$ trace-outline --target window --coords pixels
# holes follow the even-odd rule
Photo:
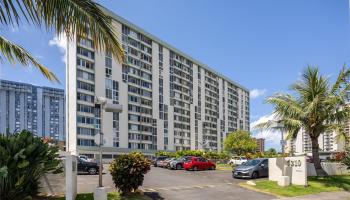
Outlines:
[[[94,96],[78,92],[77,95],[77,99],[82,101],[91,102],[89,103],[94,103]]]
[[[78,40],[78,43],[85,46],[90,48],[94,48],[93,43],[93,41],[89,39],[85,38],[81,38],[81,36]]]
[[[94,118],[91,117],[81,116],[78,115],[77,117],[77,121],[78,123],[87,124],[94,124]]]
[[[77,145],[80,146],[95,146],[94,140],[88,139],[77,139]]]
[[[105,66],[109,68],[112,68],[112,59],[108,57],[105,57]]]
[[[82,112],[90,113],[94,113],[94,108],[90,106],[79,104],[77,106],[77,111]]]
[[[77,134],[80,135],[87,135],[94,136],[95,134],[95,129],[81,127],[77,127]]]
[[[91,59],[94,59],[94,52],[91,51],[87,49],[81,47],[77,47],[77,54],[84,56]]]
[[[84,71],[78,69],[77,72],[77,77],[87,80],[94,81],[95,75],[92,73],[91,73]]]
[[[77,81],[77,88],[79,89],[86,90],[92,92],[94,92],[94,85],[87,83],[79,81]]]
[[[77,65],[85,68],[93,70],[94,68],[94,63],[89,61],[83,60],[85,59],[77,58]]]
[[[110,78],[112,75],[112,69],[110,68],[105,68],[105,74],[107,78]]]

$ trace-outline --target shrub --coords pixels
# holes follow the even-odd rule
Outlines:
[[[345,158],[342,160],[342,164],[346,165],[348,170],[349,168],[350,170],[350,148],[349,146],[346,150],[345,154]]]
[[[344,160],[346,157],[346,152],[336,152],[334,155],[334,159],[336,162],[340,162]]]
[[[189,156],[203,156],[203,151],[197,150],[181,150],[183,151],[178,151],[175,153],[176,157]]]
[[[230,155],[226,152],[220,152],[219,155],[219,159],[221,159],[225,160],[230,158]]]
[[[52,170],[56,169],[60,162],[58,159],[57,147],[50,147],[39,138],[33,136],[30,132],[24,130],[13,135],[4,135],[0,134],[0,199],[5,200],[18,200],[29,199],[38,193],[39,180],[42,175]]]
[[[254,157],[255,156],[251,153],[246,153],[245,156],[247,159],[253,159]]]
[[[123,195],[128,194],[135,191],[139,186],[142,186],[144,178],[144,174],[146,174],[150,169],[151,162],[140,152],[130,152],[132,153],[122,155],[112,161],[109,167],[109,170],[112,176],[115,186]]]
[[[175,152],[161,151],[159,151],[155,153],[155,155],[156,157],[161,156],[175,157]]]

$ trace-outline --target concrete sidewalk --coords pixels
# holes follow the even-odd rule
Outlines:
[[[316,194],[308,195],[297,197],[284,198],[280,198],[277,200],[282,200],[280,199],[287,200],[350,200],[350,192],[342,191],[338,191],[340,192],[325,192]]]

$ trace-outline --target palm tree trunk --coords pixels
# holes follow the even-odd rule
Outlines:
[[[312,152],[313,160],[317,176],[326,176],[328,175],[323,169],[320,162],[319,153],[319,148],[318,139],[317,137],[313,137],[311,138],[312,144]]]

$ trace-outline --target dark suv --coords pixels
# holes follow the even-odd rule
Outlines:
[[[77,166],[78,168],[78,172],[81,173],[89,173],[90,175],[94,175],[99,173],[99,167],[97,163],[95,162],[91,162],[87,160],[81,158],[77,158],[78,162]]]

